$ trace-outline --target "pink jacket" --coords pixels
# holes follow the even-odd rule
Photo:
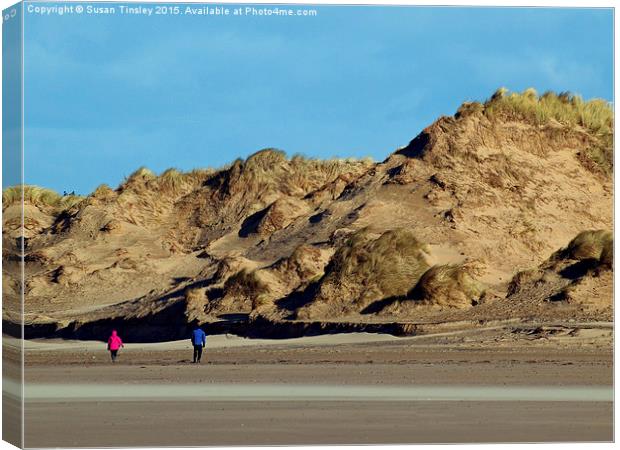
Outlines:
[[[118,350],[122,345],[123,347],[123,343],[121,339],[117,334],[116,330],[113,330],[111,335],[108,340],[108,350]]]

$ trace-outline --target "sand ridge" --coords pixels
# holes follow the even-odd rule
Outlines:
[[[6,298],[3,318],[9,333],[17,333],[19,320],[19,260],[24,257],[26,274],[25,324],[27,337],[102,339],[112,326],[134,341],[160,341],[184,338],[191,324],[201,324],[213,332],[275,337],[331,332],[337,320],[349,331],[368,331],[350,324],[395,322],[403,334],[411,334],[403,324],[458,321],[545,320],[612,321],[612,257],[565,253],[585,232],[600,244],[611,249],[612,206],[611,145],[613,113],[597,102],[605,123],[580,122],[580,100],[562,95],[509,94],[502,91],[484,103],[464,103],[453,117],[441,117],[381,163],[367,160],[312,160],[297,156],[289,158],[281,150],[265,149],[219,170],[169,171],[157,175],[142,167],[115,189],[103,185],[85,198],[44,197],[39,188],[28,187],[25,209],[27,228],[23,230],[16,221],[22,207],[9,201],[3,202],[3,279]],[[550,116],[542,121],[527,112],[554,104],[571,120],[562,121]],[[20,237],[25,238],[25,255],[20,254]]]

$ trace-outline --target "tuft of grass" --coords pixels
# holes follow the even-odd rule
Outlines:
[[[593,99],[585,102],[579,95],[565,92],[558,94],[549,91],[539,96],[535,89],[529,88],[521,93],[510,92],[503,88],[495,92],[491,98],[484,103],[484,113],[490,117],[501,116],[521,119],[541,125],[547,123],[551,120],[555,120],[560,123],[571,126],[579,125],[596,135],[607,135],[613,133],[614,118],[611,106],[608,102],[602,99]]]
[[[364,229],[355,233],[336,251],[326,270],[326,274],[321,281],[319,296],[325,301],[342,301],[345,308],[349,305],[366,306],[369,302],[389,297],[405,295],[429,267],[426,261],[427,248],[409,230],[397,229],[387,231],[374,240],[368,231]]]
[[[451,264],[434,266],[424,273],[416,285],[412,290],[408,296],[419,303],[457,307],[469,306],[477,304],[485,291],[483,285],[474,279],[467,267],[460,265],[452,265]]]
[[[505,87],[499,87],[494,93],[491,98],[492,101],[497,100],[502,98],[508,93],[508,89]]]
[[[126,191],[141,194],[147,194],[154,197],[158,197],[162,194],[168,194],[176,196],[183,192],[187,192],[194,188],[203,184],[209,177],[213,176],[214,172],[212,169],[195,169],[189,172],[185,173],[175,168],[170,168],[166,170],[158,176],[147,168],[141,167],[132,174],[119,186],[118,190],[121,194]]]
[[[198,321],[204,321],[205,308],[207,303],[206,288],[195,288],[187,287],[184,292],[184,296],[186,301],[185,314],[187,322]]]
[[[248,302],[251,310],[254,311],[261,307],[270,303],[269,298],[270,289],[267,284],[260,279],[255,271],[251,271],[247,269],[243,269],[232,276],[224,283],[224,291],[227,296],[240,299],[245,302]]]
[[[204,183],[207,179],[215,173],[215,170],[211,168],[196,168],[185,174],[188,179],[194,184],[200,184]]]
[[[145,167],[140,167],[125,179],[121,184],[118,189],[121,194],[127,191],[140,192],[146,189],[148,183],[156,179],[156,175],[149,169]]]
[[[589,144],[584,150],[583,155],[581,159],[586,167],[594,166],[599,168],[607,175],[613,175],[614,159],[614,145],[613,128],[612,131],[608,133],[604,133],[598,136],[598,140]]]
[[[81,202],[85,198],[75,195],[71,195],[63,196],[50,189],[32,185],[20,185],[9,187],[3,190],[3,196],[2,200],[4,209],[13,204],[21,203],[22,199],[22,189],[23,191],[23,201],[36,206],[64,209],[67,209]]]
[[[52,190],[36,186],[25,185],[21,186],[14,186],[6,188],[3,192],[3,205],[7,206],[11,204],[22,202],[22,192],[23,194],[23,201],[34,205],[47,206],[57,206],[60,201],[61,195]]]
[[[613,242],[613,238],[607,241],[606,241],[600,256],[599,261],[600,264],[609,268],[613,267],[613,259],[614,255]]]
[[[21,185],[16,186],[12,186],[4,189],[2,198],[3,210],[7,208],[7,207],[16,203],[22,203],[22,191],[25,187]]]
[[[91,196],[99,198],[105,198],[110,196],[114,194],[114,190],[111,187],[104,183],[104,184],[99,185],[91,194]]]
[[[484,105],[478,102],[464,102],[458,109],[455,115],[456,118],[460,118],[479,113],[482,113],[484,110]]]
[[[160,175],[157,180],[159,187],[164,189],[173,190],[173,191],[179,189],[183,184],[185,180],[185,175],[176,169],[173,168],[169,168]]]
[[[613,236],[611,232],[606,230],[587,230],[580,233],[571,240],[567,246],[555,252],[537,268],[520,271],[514,275],[508,287],[507,298],[524,291],[529,297],[528,289],[543,289],[547,302],[562,302],[583,301],[573,295],[575,290],[587,277],[598,277],[602,272],[613,269]],[[549,287],[554,288],[550,294]]]
[[[321,160],[306,158],[300,155],[295,155],[289,160],[283,151],[275,149],[264,149],[252,155],[245,160],[238,159],[234,163],[210,176],[205,184],[212,188],[220,190],[228,195],[251,192],[263,194],[269,192],[277,191],[285,195],[300,197],[323,187],[343,174],[361,173],[371,165],[368,160],[337,159]]]
[[[138,181],[143,181],[155,179],[156,175],[149,169],[145,167],[140,167],[135,171],[127,178],[127,182]]]
[[[544,125],[552,121],[557,122],[568,127],[582,127],[595,137],[598,142],[592,143],[585,151],[586,157],[606,174],[611,174],[613,167],[613,146],[614,114],[610,103],[602,99],[593,99],[586,101],[580,96],[569,92],[556,93],[549,91],[540,96],[534,88],[529,88],[521,93],[515,92],[510,92],[505,88],[500,88],[484,103],[482,112],[490,119],[501,118],[512,120],[521,120],[537,125]],[[456,114],[456,118],[472,113],[472,104],[463,104]],[[479,110],[477,106],[473,109]]]
[[[604,230],[587,230],[580,233],[569,243],[567,247],[559,251],[556,256],[564,259],[567,258],[579,260],[595,260],[610,265],[613,257],[613,235],[610,231]]]
[[[285,152],[279,149],[273,148],[266,148],[256,152],[248,157],[245,162],[246,166],[250,168],[255,165],[260,167],[267,168],[274,164],[278,164],[287,161],[287,157]]]
[[[203,288],[187,287],[184,292],[184,296],[188,304],[193,304],[201,306],[205,306],[204,305],[207,299],[205,291],[207,289]]]
[[[224,284],[224,292],[228,295],[235,296],[250,300],[253,303],[269,292],[268,286],[262,281],[258,277],[255,271],[251,271],[243,268],[242,270],[229,277]]]
[[[66,196],[61,196],[59,201],[58,203],[58,207],[64,210],[69,209],[77,205],[83,201],[84,197],[76,195],[68,195]]]
[[[539,269],[526,269],[518,272],[514,275],[509,284],[507,290],[507,296],[510,296],[520,292],[526,286],[538,282],[542,280],[544,276],[544,271]]]

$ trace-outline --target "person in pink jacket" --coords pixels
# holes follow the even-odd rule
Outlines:
[[[110,352],[112,361],[114,363],[116,359],[118,351],[121,347],[125,347],[121,339],[117,334],[117,330],[113,330],[111,335],[108,340],[107,348]]]

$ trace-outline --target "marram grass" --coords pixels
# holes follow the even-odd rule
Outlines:
[[[607,263],[612,260],[613,250],[613,235],[611,231],[603,230],[587,230],[580,233],[570,242],[566,248],[560,251],[559,256],[579,260],[584,260],[591,259],[596,260],[602,263]]]
[[[586,101],[580,96],[569,92],[556,93],[548,91],[540,96],[534,88],[529,88],[520,93],[509,91],[505,88],[499,88],[484,104],[477,102],[465,102],[459,108],[455,116],[459,118],[480,112],[492,120],[498,118],[512,120],[523,121],[540,126],[555,122],[570,128],[580,127],[596,139],[584,151],[585,155],[606,174],[611,174],[613,170],[613,147],[614,115],[612,105],[604,99],[593,99]]]
[[[521,93],[511,92],[501,87],[491,98],[484,103],[484,111],[487,116],[492,117],[498,115],[510,116],[539,124],[544,124],[554,120],[565,125],[580,126],[597,135],[604,135],[613,133],[614,116],[611,106],[608,102],[602,99],[583,100],[579,95],[566,92],[560,93],[549,92],[539,95],[533,88],[529,88]]]
[[[24,202],[37,206],[58,208],[67,209],[75,205],[83,200],[83,196],[73,195],[69,195],[63,196],[50,189],[32,185],[23,185],[23,198]],[[3,190],[3,198],[2,196],[3,209],[14,204],[22,202],[22,186],[10,186]]]
[[[421,303],[453,306],[462,305],[471,305],[478,301],[485,291],[485,287],[473,277],[465,266],[459,265],[448,264],[446,265],[437,265],[432,267],[423,274],[408,296]]]
[[[384,232],[379,238],[372,238],[367,229],[362,229],[351,236],[344,245],[337,250],[332,259],[322,282],[323,286],[335,289],[342,295],[350,295],[354,302],[362,302],[369,297],[373,300],[393,296],[404,295],[429,267],[426,261],[427,247],[417,239],[411,231],[400,228]],[[346,286],[350,280],[362,280],[365,287],[363,292],[347,292],[339,287]]]

